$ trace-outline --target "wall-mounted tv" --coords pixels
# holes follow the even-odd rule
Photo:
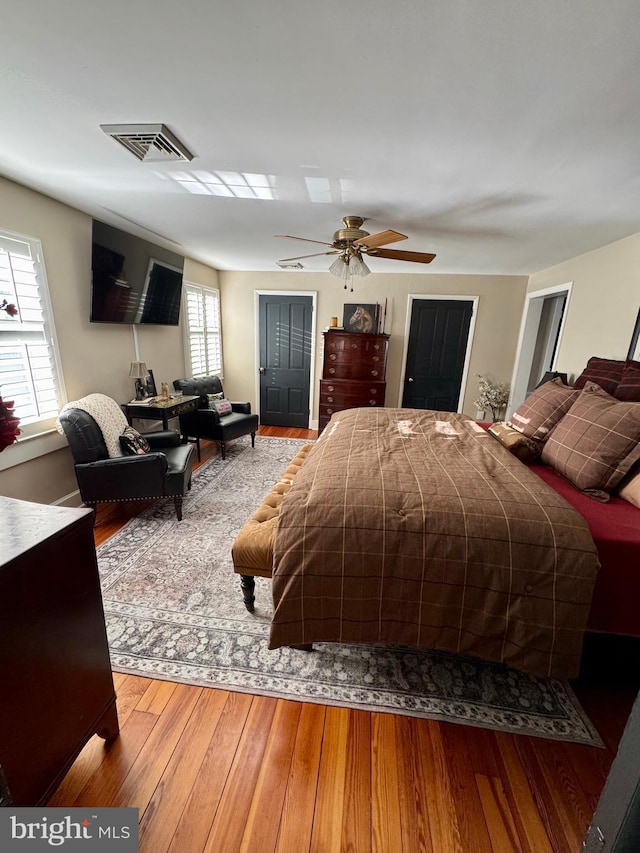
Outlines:
[[[180,255],[94,219],[92,233],[92,285],[90,321],[98,323],[148,324],[177,326],[179,322],[184,259]]]

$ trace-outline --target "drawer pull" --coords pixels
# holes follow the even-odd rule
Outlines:
[[[334,402],[334,398],[332,397],[327,397],[327,401],[330,403]]]
[[[335,389],[336,388],[332,385],[331,385],[329,386],[328,387],[328,391],[333,392]]]
[[[329,415],[333,414],[333,409],[329,408],[326,409],[328,410],[326,410]]]
[[[371,373],[372,376],[376,376],[378,375],[378,371],[376,370],[372,370]]]
[[[369,403],[371,406],[375,406],[377,404],[377,400],[373,399],[372,398],[369,402]]]
[[[335,372],[336,372],[334,367],[330,367],[328,371],[331,374],[335,374]]]
[[[338,356],[334,353],[331,353],[329,357],[331,360],[335,361],[337,357]]]
[[[375,363],[379,362],[379,356],[372,356],[372,361]]]
[[[373,388],[371,388],[370,391],[370,393],[374,395],[377,394],[377,389]]]

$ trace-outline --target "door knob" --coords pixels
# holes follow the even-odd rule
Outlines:
[[[413,378],[409,377],[407,381],[411,383],[414,381]]]
[[[259,373],[262,374],[263,374],[267,371],[266,370],[265,368],[261,366],[259,369]]]

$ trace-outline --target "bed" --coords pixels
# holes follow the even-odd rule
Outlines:
[[[269,562],[257,571],[234,545],[234,566],[246,582],[254,574],[273,574],[274,613],[269,646],[306,646],[315,642],[393,643],[411,648],[433,647],[503,662],[538,675],[573,677],[578,671],[585,629],[640,636],[639,618],[636,614],[640,544],[640,508],[610,493],[633,471],[640,449],[632,428],[608,430],[624,447],[624,461],[605,467],[595,450],[589,453],[597,463],[595,474],[581,460],[582,444],[593,437],[576,411],[588,401],[598,428],[598,447],[611,443],[602,440],[603,424],[599,406],[619,424],[620,405],[608,394],[583,382],[582,389],[551,386],[532,396],[515,421],[523,440],[545,449],[537,463],[526,465],[510,449],[464,415],[399,409],[360,409],[337,413],[282,489],[272,513]],[[626,406],[633,425],[640,433],[640,407]],[[564,423],[582,423],[573,453],[571,431]]]

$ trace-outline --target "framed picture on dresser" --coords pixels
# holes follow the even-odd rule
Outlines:
[[[343,327],[345,331],[355,333],[373,333],[377,332],[377,304],[345,304],[343,314]]]

